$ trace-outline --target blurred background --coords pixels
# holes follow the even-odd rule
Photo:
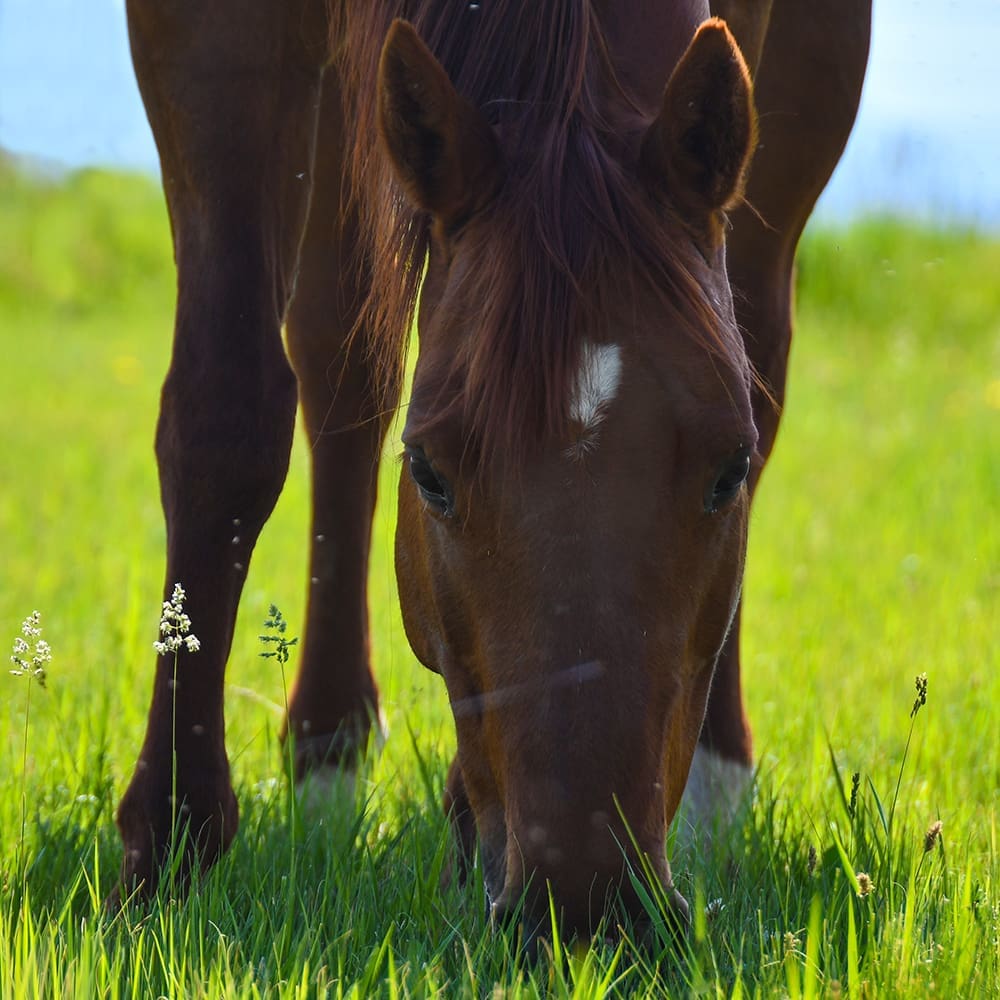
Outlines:
[[[863,213],[888,212],[940,224],[967,223],[990,229],[1000,229],[1000,81],[997,70],[997,47],[1000,42],[1000,0],[875,0],[872,54],[860,116],[848,150],[819,208],[827,221],[847,221]],[[129,63],[123,0],[0,0],[0,148],[37,161],[45,169],[101,164],[157,172],[156,155]]]

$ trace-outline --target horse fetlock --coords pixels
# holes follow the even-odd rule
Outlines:
[[[379,753],[387,737],[387,725],[380,712],[367,711],[348,718],[330,733],[313,734],[307,720],[301,720],[295,727],[293,758],[296,798],[305,817],[311,822],[322,822],[335,815],[353,815],[357,801],[358,773],[366,759]]]
[[[378,753],[384,745],[387,735],[387,727],[380,713],[369,710],[350,714],[333,727],[318,726],[309,719],[297,718],[293,707],[288,726],[293,734],[293,758],[296,783],[301,784],[313,774],[334,770],[354,771],[365,756],[370,752]]]

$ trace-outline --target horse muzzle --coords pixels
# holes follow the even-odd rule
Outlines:
[[[497,927],[521,932],[523,949],[531,956],[536,956],[541,942],[557,934],[562,939],[616,938],[621,932],[637,943],[655,944],[654,926],[666,924],[677,933],[685,932],[689,922],[689,904],[673,886],[662,844],[639,858],[634,845],[613,830],[602,815],[605,836],[595,837],[591,829],[569,838],[555,838],[539,826],[530,827],[519,836],[509,835],[504,885],[491,908],[491,918]]]

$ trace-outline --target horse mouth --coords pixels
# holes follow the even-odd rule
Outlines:
[[[562,940],[618,943],[623,937],[639,945],[654,946],[665,938],[664,930],[675,938],[685,935],[690,923],[690,905],[673,884],[664,852],[661,864],[637,865],[622,852],[620,867],[611,872],[590,871],[590,866],[581,864],[571,883],[547,877],[541,869],[524,870],[524,879],[508,879],[507,863],[483,850],[481,854],[484,884],[491,925],[499,932],[520,935],[522,948],[529,957],[537,956],[543,941],[551,941],[554,933]]]
[[[519,936],[521,948],[529,959],[535,960],[556,934],[562,942],[581,942],[615,947],[624,940],[637,947],[657,951],[665,944],[681,941],[690,929],[690,905],[678,890],[671,885],[647,894],[647,902],[640,902],[632,891],[613,891],[584,917],[567,913],[556,898],[547,893],[531,895],[530,889],[516,897],[503,894],[490,906],[490,923],[497,932]]]

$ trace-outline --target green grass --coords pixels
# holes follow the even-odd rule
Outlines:
[[[228,744],[243,815],[235,848],[190,896],[107,917],[100,906],[119,864],[113,813],[142,739],[161,587],[163,532],[151,444],[160,381],[168,357],[174,279],[161,196],[145,179],[90,171],[46,183],[0,167],[0,396],[4,425],[0,478],[0,640],[12,642],[22,619],[37,607],[54,652],[47,691],[32,690],[25,755],[26,678],[0,676],[0,996],[64,996],[599,995],[988,996],[1000,994],[1000,848],[998,841],[1000,674],[1000,243],[972,232],[931,232],[884,220],[808,234],[801,260],[798,329],[785,423],[756,508],[746,589],[745,664],[761,772],[755,809],[713,858],[676,857],[675,874],[696,915],[691,936],[681,947],[569,949],[528,969],[506,938],[489,932],[482,889],[438,888],[450,843],[437,803],[454,740],[441,682],[414,663],[399,625],[391,561],[394,462],[386,462],[371,581],[375,654],[391,732],[387,746],[343,809],[309,825],[291,822],[278,743],[283,680],[274,661],[259,658],[261,625],[275,600],[298,634],[304,605],[307,455],[298,440],[285,493],[259,545],[247,585],[228,676]],[[915,675],[929,676],[928,702],[911,722]],[[938,818],[943,835],[925,855],[924,832]],[[857,872],[869,874],[875,889],[859,898]]]

